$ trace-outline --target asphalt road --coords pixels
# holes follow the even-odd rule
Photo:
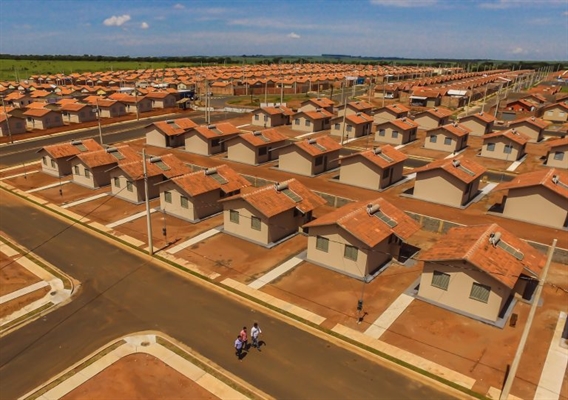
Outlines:
[[[2,398],[15,399],[117,337],[143,330],[159,330],[179,340],[229,371],[276,398],[297,399],[449,399],[453,397],[430,388],[337,346],[152,264],[149,259],[129,253],[28,205],[14,196],[1,192],[0,230],[83,283],[82,288],[72,302],[0,339],[0,392]],[[236,360],[232,347],[235,336],[243,325],[250,325],[255,320],[259,321],[266,345],[263,351],[250,353],[241,363]]]
[[[39,160],[36,152],[44,146],[65,141],[93,138],[99,143],[99,134],[98,127],[68,133],[64,135],[49,136],[39,139],[14,143],[0,146],[0,167],[36,161]],[[144,135],[143,127],[157,121],[171,119],[172,115],[166,116],[161,116],[151,117],[140,120],[104,126],[101,128],[104,143],[113,143],[138,138]],[[241,114],[217,112],[211,114],[211,121],[216,122],[238,116]],[[192,112],[183,115],[190,118],[198,124],[204,123],[204,112]]]

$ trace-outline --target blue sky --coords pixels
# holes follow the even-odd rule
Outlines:
[[[1,0],[0,5],[0,53],[19,54],[77,54],[146,56],[229,55],[255,54],[276,55],[319,55],[323,53],[412,58],[482,58],[516,60],[539,60],[568,61],[568,0],[262,0],[196,0],[162,1],[53,0],[49,1]]]

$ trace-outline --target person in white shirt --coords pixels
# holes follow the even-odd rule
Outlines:
[[[254,322],[253,326],[251,330],[252,346],[256,348],[260,351],[260,346],[258,340],[259,336],[262,332],[257,322]]]

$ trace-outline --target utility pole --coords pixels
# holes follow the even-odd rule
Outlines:
[[[137,93],[136,83],[135,82],[135,86],[134,91],[135,95],[136,117],[137,122],[139,119],[139,109]]]
[[[98,97],[96,100],[96,111],[98,124],[98,128],[99,134],[100,144],[103,145],[103,140],[101,124],[100,117],[100,109],[98,103]]]
[[[346,79],[343,88],[343,94],[342,92],[343,102],[343,112],[342,127],[342,131],[340,144],[343,145],[344,139],[346,120],[346,110],[347,100],[347,96],[344,95],[345,89],[345,87],[347,83],[347,77]]]
[[[525,327],[522,333],[521,339],[507,377],[502,391],[499,400],[507,400],[519,365],[519,363],[525,347],[529,332],[531,326],[536,312],[542,291],[552,259],[556,247],[557,239],[554,239],[551,246],[549,248],[547,256],[547,260],[535,292]]]
[[[150,210],[149,201],[148,178],[147,173],[147,169],[145,149],[143,147],[142,152],[143,173],[144,181],[145,201],[146,211],[148,242],[148,251],[150,256],[153,256],[153,248],[152,227]]]
[[[6,110],[4,99],[4,96],[1,96],[3,109],[6,121],[7,130],[9,137],[9,142],[13,144],[13,140],[10,127],[9,120],[9,116]]]

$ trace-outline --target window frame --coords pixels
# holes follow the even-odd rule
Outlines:
[[[489,298],[491,293],[491,287],[477,282],[473,282],[472,285],[472,289],[471,287],[469,298],[486,304],[489,302]],[[487,291],[482,293],[486,294],[486,298],[482,298],[477,296],[474,292],[475,288],[479,288]]]
[[[229,211],[229,221],[233,223],[240,224],[240,215],[238,211],[232,209],[230,210]]]
[[[170,204],[172,203],[172,195],[171,191],[164,191],[164,202]]]
[[[431,135],[429,141],[431,143],[437,143],[437,135]]]
[[[355,246],[350,245],[345,243],[344,248],[344,258],[351,260],[356,262],[358,258],[358,253],[359,249]]]
[[[496,151],[495,150],[496,144],[494,143],[487,143],[487,148],[486,146],[487,151],[492,152]]]
[[[329,252],[329,239],[318,235],[317,237],[316,235],[316,242],[315,246],[316,250],[318,250],[327,253]]]
[[[450,283],[451,275],[440,271],[434,270],[432,275],[431,286],[442,290],[447,291]],[[437,281],[441,280],[439,279],[444,279],[441,283]]]
[[[261,231],[262,227],[262,222],[261,218],[255,216],[251,216],[251,229],[259,231]]]

